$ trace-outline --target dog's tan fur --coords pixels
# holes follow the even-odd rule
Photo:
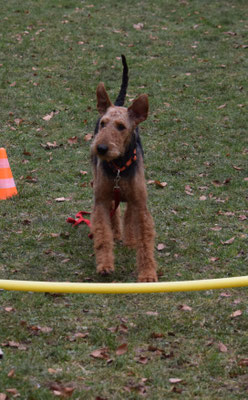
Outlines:
[[[147,194],[142,155],[137,158],[135,173],[130,176],[121,177],[119,184],[121,200],[127,203],[126,209],[123,221],[123,230],[121,224],[119,206],[112,218],[110,216],[110,209],[112,208],[115,179],[107,175],[102,166],[103,161],[110,162],[123,156],[131,141],[132,136],[139,123],[147,119],[148,111],[148,98],[145,94],[138,97],[129,108],[114,106],[111,102],[103,84],[99,83],[97,90],[97,107],[100,114],[99,128],[91,147],[92,156],[96,161],[94,165],[94,207],[91,220],[97,267],[97,272],[104,275],[114,271],[113,243],[115,238],[120,241],[121,237],[126,245],[137,249],[138,282],[157,282],[156,265],[154,258],[154,241],[155,233],[153,220],[147,208]],[[101,149],[107,150],[102,154]]]

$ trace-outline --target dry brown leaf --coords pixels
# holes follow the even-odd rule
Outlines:
[[[84,137],[84,141],[88,142],[89,141],[92,139],[93,135],[91,134],[86,134]]]
[[[6,307],[3,309],[7,312],[11,312],[16,311],[13,307]]]
[[[164,250],[166,247],[166,245],[162,243],[159,243],[157,246],[157,250],[160,251]]]
[[[46,121],[50,121],[50,119],[54,116],[54,112],[52,111],[51,113],[46,115],[43,117],[41,118]]]
[[[141,364],[146,365],[148,362],[148,358],[144,356],[138,356],[140,357],[136,357],[134,358],[136,362],[140,363]]]
[[[182,382],[182,379],[178,378],[170,378],[169,381],[170,383],[174,384]]]
[[[139,30],[143,29],[144,25],[143,23],[137,23],[139,24],[134,24],[133,27],[134,29]]]
[[[167,182],[160,182],[159,180],[155,180],[154,182],[156,186],[163,188],[167,186],[168,185]]]
[[[127,343],[124,343],[122,344],[118,347],[116,351],[116,355],[118,356],[122,355],[126,353],[128,349],[128,347]]]
[[[153,316],[158,316],[158,312],[154,311],[156,312],[151,311],[147,311],[146,314],[146,315]]]
[[[226,292],[223,292],[219,295],[222,297],[227,297],[225,298],[231,297],[231,294]]]
[[[58,148],[59,146],[55,140],[52,144],[52,142],[48,142],[45,144],[41,144],[42,147],[47,150]]]
[[[74,136],[70,138],[66,141],[71,145],[79,143],[78,142],[78,137],[76,136]]]
[[[105,347],[105,348],[98,349],[93,351],[90,355],[92,357],[98,359],[109,359],[109,357],[108,353],[109,349]]]
[[[240,171],[244,169],[235,165],[232,165],[232,166],[235,170]]]
[[[71,201],[71,198],[59,197],[61,198],[56,198],[55,200],[56,202],[60,202]]]
[[[157,339],[165,337],[164,336],[164,334],[162,333],[153,332],[151,335],[151,338]]]
[[[209,260],[211,262],[215,262],[219,260],[219,257],[210,257]]]
[[[14,121],[18,127],[24,120],[20,118],[16,118],[15,120],[14,118]]]
[[[187,311],[192,311],[192,308],[189,306],[185,304],[183,304],[178,307],[180,310]]]
[[[218,110],[224,109],[226,107],[226,103],[217,107]]]
[[[229,245],[233,243],[235,239],[235,237],[234,237],[230,238],[230,239],[223,242],[224,241],[221,241],[222,245]]]
[[[54,382],[55,383],[51,383],[49,387],[50,387],[50,389],[53,393],[56,396],[65,398],[70,397],[73,393],[75,389],[73,386],[66,386],[60,383]]]
[[[223,343],[219,342],[218,344],[218,348],[220,352],[226,353],[228,350],[227,348]]]
[[[217,232],[222,230],[222,227],[218,225],[217,225],[212,228],[210,228],[210,230],[215,231]]]
[[[241,316],[242,314],[242,310],[237,310],[230,315],[231,318],[235,318]]]
[[[16,388],[8,388],[10,389],[6,389],[6,392],[12,395],[14,396],[12,397],[19,397],[20,395],[20,394]]]
[[[15,369],[11,369],[7,375],[10,379],[11,378],[15,375]]]
[[[248,358],[243,358],[245,359],[240,359],[238,363],[239,366],[248,366]]]

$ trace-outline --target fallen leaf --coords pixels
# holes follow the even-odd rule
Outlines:
[[[10,379],[11,378],[15,375],[15,370],[13,369],[11,369],[7,375]]]
[[[80,174],[83,175],[83,176],[88,174],[88,172],[86,171],[80,170]]]
[[[183,304],[178,307],[180,310],[187,311],[192,311],[192,308],[189,306],[185,304]]]
[[[181,394],[183,391],[183,389],[175,386],[174,385],[171,391],[175,393]]]
[[[88,142],[89,141],[92,139],[93,135],[91,134],[86,134],[84,137],[84,141]]]
[[[229,245],[233,243],[235,239],[235,237],[234,237],[230,238],[230,239],[223,242],[224,241],[221,241],[222,245]]]
[[[207,198],[207,196],[203,195],[202,196],[201,195],[199,199],[201,200],[199,201],[205,201]]]
[[[15,81],[8,86],[12,87],[16,86],[16,81]]]
[[[151,335],[151,338],[158,339],[159,338],[163,338],[164,336],[164,334],[162,333],[153,332]]]
[[[128,347],[127,343],[124,343],[122,344],[118,347],[116,351],[116,355],[118,356],[122,355],[126,353],[128,349]]]
[[[143,23],[137,23],[139,24],[134,24],[133,27],[134,29],[139,30],[143,29],[144,25]]]
[[[49,385],[50,390],[52,391],[55,396],[62,397],[67,398],[65,397],[70,397],[73,393],[75,389],[73,386],[66,386],[60,383],[54,382]]]
[[[58,369],[48,368],[48,370],[49,374],[53,374],[52,375],[62,371],[62,369]]]
[[[0,400],[7,400],[7,395],[3,393],[0,393]]]
[[[71,145],[79,143],[78,142],[78,137],[76,136],[74,136],[70,138],[66,141]]]
[[[71,198],[59,197],[61,198],[56,198],[55,200],[56,202],[60,202],[71,201]]]
[[[18,127],[24,120],[20,118],[16,118],[15,120],[14,118],[14,121]]]
[[[134,358],[136,362],[141,364],[146,365],[148,362],[148,358],[144,356],[138,356],[140,357],[136,357]]]
[[[27,177],[26,175],[25,181],[28,183],[37,183],[38,180],[36,180],[38,179],[30,175],[28,175]]]
[[[231,297],[231,294],[226,292],[223,292],[219,295],[222,297],[227,297],[225,298]]]
[[[231,36],[235,36],[238,34],[232,31],[225,31],[227,32],[222,32],[225,34]]]
[[[242,311],[240,310],[238,310],[234,312],[230,315],[231,318],[235,318],[242,315]]]
[[[218,348],[220,352],[226,353],[228,350],[227,348],[223,343],[219,342],[218,344]]]
[[[166,247],[166,245],[162,243],[159,243],[157,246],[157,250],[160,251],[164,250]]]
[[[222,227],[218,225],[215,226],[211,228],[210,229],[210,230],[214,231],[218,231],[217,232],[222,230]]]
[[[15,397],[19,397],[20,395],[20,394],[16,388],[10,388],[5,390],[7,391],[5,392],[9,393]]]
[[[155,180],[154,182],[156,186],[163,188],[167,186],[168,185],[167,182],[160,182],[159,180]]]
[[[210,257],[209,260],[211,262],[215,262],[219,260],[219,257]]]
[[[193,196],[192,190],[193,191],[191,187],[189,186],[191,185],[185,185],[185,192],[188,196],[189,195]]]
[[[235,165],[232,165],[232,166],[235,170],[240,171],[244,169]]]
[[[239,366],[248,366],[248,358],[243,358],[245,359],[240,359],[238,363]]]
[[[53,329],[52,327],[45,326],[33,325],[35,326],[30,326],[29,329],[34,332],[50,333]]]
[[[146,315],[153,316],[158,316],[158,312],[148,311],[147,310]]]
[[[92,357],[98,359],[109,359],[109,357],[108,353],[109,349],[105,347],[105,348],[98,349],[93,351],[90,355]]]
[[[12,312],[16,310],[12,307],[6,307],[3,309],[7,312]]]
[[[52,142],[48,142],[45,144],[41,144],[42,147],[47,150],[58,148],[59,146],[55,140],[52,144]]]
[[[170,383],[174,384],[182,382],[182,379],[178,378],[170,378],[169,381]]]
[[[51,118],[54,118],[52,117],[60,112],[58,111],[52,111],[52,112],[48,114],[41,118],[46,121],[47,121],[47,122],[51,120]]]
[[[226,107],[226,103],[217,107],[218,110],[224,109]]]

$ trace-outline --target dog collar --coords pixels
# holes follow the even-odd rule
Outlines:
[[[113,171],[115,172],[117,171],[122,172],[124,171],[132,165],[137,159],[137,152],[136,148],[134,148],[133,153],[129,160],[122,166],[117,165],[114,161],[110,161],[108,164]]]

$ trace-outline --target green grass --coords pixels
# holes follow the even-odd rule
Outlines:
[[[85,134],[92,133],[97,118],[95,92],[98,81],[104,81],[112,100],[116,97],[120,86],[121,72],[120,54],[125,54],[130,68],[130,80],[127,102],[143,92],[149,94],[150,116],[141,127],[147,179],[165,181],[169,184],[163,189],[148,184],[149,204],[156,226],[156,244],[163,243],[167,247],[155,253],[161,281],[227,277],[247,275],[247,214],[247,26],[248,6],[245,0],[228,1],[174,0],[109,2],[72,0],[12,1],[2,3],[0,27],[0,146],[6,148],[19,195],[0,204],[0,278],[54,281],[104,281],[132,282],[136,280],[135,253],[119,246],[115,248],[116,270],[112,277],[105,279],[96,275],[92,243],[87,236],[87,227],[81,226],[76,229],[65,222],[67,217],[92,208],[91,169],[89,155],[90,142],[84,140]],[[56,394],[74,399],[172,399],[243,400],[248,397],[247,371],[247,288],[193,293],[130,295],[57,295],[12,292],[1,292],[0,323],[0,347],[4,354],[0,362],[0,393],[10,398],[19,393],[21,399],[53,399]],[[93,358],[90,353],[106,347],[103,358]],[[124,355],[117,355],[116,351],[123,342],[128,346]],[[42,118],[52,112],[56,112],[48,122]],[[67,141],[75,136],[78,143],[71,144]],[[46,144],[55,142],[56,148],[46,148]],[[64,197],[70,201],[56,202],[58,197]],[[240,316],[231,316],[237,309],[242,312]],[[144,26],[139,31],[133,27],[140,23]],[[182,379],[177,383],[170,382],[171,378]],[[222,244],[232,238],[236,239],[230,244]],[[184,304],[192,308],[186,312]]]

